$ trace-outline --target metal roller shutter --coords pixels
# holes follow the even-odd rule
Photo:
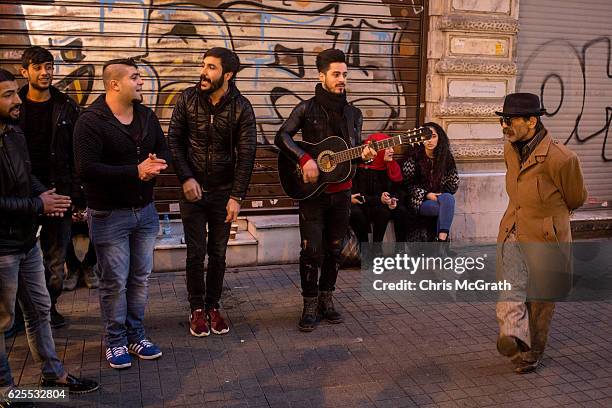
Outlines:
[[[20,5],[0,4],[0,65],[17,67],[20,54],[28,44],[46,46],[56,57],[55,85],[66,90],[82,105],[90,104],[102,91],[101,66],[109,58],[138,57],[145,80],[145,103],[155,109],[165,129],[169,121],[176,96],[198,79],[202,55],[206,49],[216,46],[230,47],[239,54],[243,67],[238,75],[237,86],[255,107],[258,124],[258,148],[257,163],[244,209],[285,211],[294,208],[295,203],[283,195],[276,174],[276,149],[272,146],[275,132],[294,106],[301,100],[311,97],[318,77],[313,59],[319,51],[331,47],[343,49],[350,58],[349,99],[364,112],[364,135],[381,130],[413,128],[418,121],[420,100],[424,71],[424,13],[423,0],[292,1],[288,0],[241,1],[195,0],[189,2],[138,0],[88,0],[58,1],[22,1]],[[156,195],[159,211],[176,211],[180,190],[176,177],[168,173],[159,178]]]
[[[543,118],[545,125],[557,139],[564,142],[580,156],[589,192],[589,199],[586,207],[591,209],[607,207],[612,199],[612,140],[608,139],[612,117],[612,74],[611,63],[612,53],[610,30],[612,18],[612,3],[608,0],[590,0],[579,2],[568,0],[521,0],[519,10],[520,29],[518,39],[518,53],[519,75],[517,82],[517,91],[539,94],[549,114]]]

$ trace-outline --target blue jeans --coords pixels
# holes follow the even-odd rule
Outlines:
[[[451,227],[455,209],[455,200],[453,195],[449,193],[443,193],[438,196],[438,201],[430,200],[425,200],[421,205],[419,209],[419,215],[430,217],[437,217],[437,232],[449,232]]]
[[[26,328],[26,333],[30,350],[35,360],[42,363],[42,376],[46,379],[57,379],[63,376],[65,372],[63,366],[56,353],[50,325],[50,312],[51,302],[46,286],[44,270],[40,249],[36,244],[29,252],[10,255],[0,256],[0,393],[13,384],[4,337],[4,332],[12,326],[14,319],[16,297],[19,302],[23,312]]]
[[[105,327],[105,342],[107,347],[125,346],[129,343],[135,343],[146,337],[143,323],[148,293],[148,278],[152,269],[154,244],[159,228],[159,220],[154,204],[150,203],[143,208],[103,210],[88,209],[88,220],[90,235],[98,258],[99,286],[99,297],[103,323]]]

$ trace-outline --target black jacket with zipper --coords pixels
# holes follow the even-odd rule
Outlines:
[[[245,197],[254,165],[257,141],[255,116],[251,104],[231,82],[228,91],[217,105],[212,105],[206,96],[201,95],[198,85],[184,90],[177,100],[172,116],[168,132],[169,144],[173,154],[175,171],[181,183],[190,178],[195,178],[205,191],[228,189],[232,197],[241,199]]]
[[[74,140],[75,161],[78,173],[84,183],[87,206],[95,210],[106,210],[142,207],[153,201],[153,191],[155,180],[145,181],[140,180],[137,166],[152,153],[169,162],[170,155],[163,132],[157,117],[151,109],[141,104],[134,104],[134,115],[137,115],[142,128],[142,136],[139,143],[135,142],[126,129],[115,117],[105,101],[105,95],[101,95],[80,116],[75,127]]]
[[[4,255],[28,252],[36,242],[36,234],[38,227],[36,218],[38,214],[43,212],[43,201],[37,197],[47,189],[31,173],[31,165],[26,140],[20,128],[16,126],[8,125],[0,137],[0,256]]]
[[[50,90],[53,109],[52,114],[52,126],[49,156],[50,164],[50,173],[45,175],[37,174],[40,179],[49,180],[48,188],[56,188],[56,193],[70,196],[75,204],[80,207],[84,206],[82,187],[75,170],[73,148],[73,137],[74,127],[79,115],[79,107],[76,102],[67,95],[51,85]],[[25,124],[29,119],[25,103],[21,105],[20,123],[21,129],[25,129]],[[25,101],[27,97],[28,85],[24,85],[19,91],[20,98]],[[29,145],[28,135],[26,134],[26,139]]]
[[[293,110],[290,115],[278,131],[275,138],[275,145],[284,153],[297,162],[306,152],[302,149],[293,141],[293,137],[297,132],[301,130],[303,141],[311,143],[317,143],[328,137],[333,135],[331,120],[330,115],[324,107],[316,101],[315,96],[298,104]],[[360,109],[352,105],[348,104],[344,108],[343,113],[343,117],[346,122],[347,135],[335,135],[343,138],[347,143],[349,147],[353,147],[361,145],[361,134],[363,119]],[[356,162],[362,162],[359,158]]]

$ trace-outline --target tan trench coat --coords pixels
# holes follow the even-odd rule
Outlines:
[[[576,154],[554,139],[547,133],[521,167],[518,154],[509,141],[504,144],[504,157],[507,170],[506,177],[506,190],[509,197],[509,203],[501,222],[498,236],[497,279],[503,279],[504,273],[501,267],[503,259],[503,245],[513,227],[529,273],[527,295],[530,299],[551,300],[564,296],[571,287],[571,267],[570,244],[572,240],[570,225],[570,212],[578,208],[585,202],[587,195],[579,160]]]

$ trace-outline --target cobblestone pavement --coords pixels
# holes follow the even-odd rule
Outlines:
[[[600,302],[560,303],[553,321],[548,349],[542,365],[536,373],[521,376],[513,373],[511,365],[495,351],[497,329],[493,303],[426,303],[421,300],[398,300],[384,293],[364,293],[360,287],[360,271],[344,270],[340,272],[336,294],[336,305],[347,321],[339,325],[321,324],[313,333],[301,333],[295,328],[301,309],[297,264],[231,270],[226,275],[223,309],[230,321],[232,330],[226,335],[195,338],[188,334],[185,273],[152,274],[146,322],[149,336],[162,347],[164,356],[156,361],[134,361],[130,369],[120,371],[109,368],[104,358],[97,290],[80,289],[62,294],[58,309],[70,319],[70,326],[54,331],[57,349],[69,372],[99,380],[103,386],[99,392],[71,398],[66,406],[119,407],[296,407],[558,407],[563,406],[612,407],[612,304]],[[39,367],[32,360],[23,334],[10,343],[10,363],[19,386],[34,384],[39,380]]]

